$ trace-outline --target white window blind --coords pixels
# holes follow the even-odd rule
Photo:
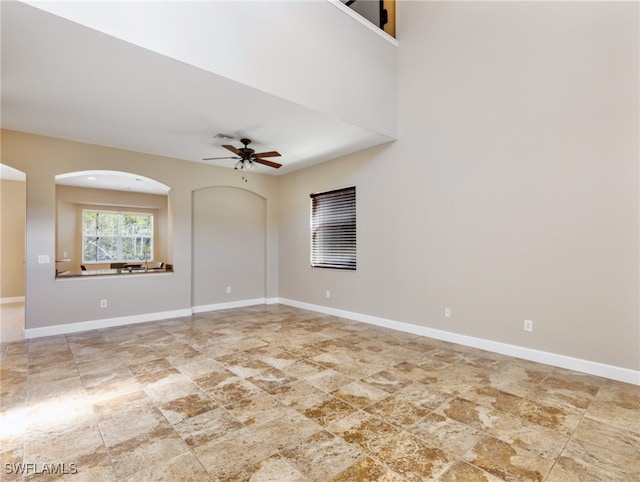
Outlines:
[[[311,194],[311,267],[356,270],[356,187],[350,187],[321,193]]]

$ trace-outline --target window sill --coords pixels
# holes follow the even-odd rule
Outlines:
[[[172,268],[164,268],[132,269],[124,268],[122,269],[108,269],[88,270],[75,272],[67,271],[57,272],[55,278],[58,279],[71,279],[103,277],[116,276],[122,276],[129,277],[133,275],[144,275],[170,273],[174,273]]]

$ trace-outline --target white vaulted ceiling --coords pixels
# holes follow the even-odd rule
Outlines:
[[[338,115],[320,111],[228,78],[206,69],[140,46],[22,2],[2,2],[2,128],[33,133],[199,162],[205,157],[218,157],[232,155],[221,144],[241,145],[239,139],[245,136],[253,140],[251,147],[259,151],[277,150],[283,155],[276,160],[284,165],[279,171],[258,165],[258,171],[269,174],[281,174],[393,140],[392,136],[346,121]],[[208,163],[232,168],[232,159]],[[323,90],[322,78],[305,88]],[[217,133],[229,134],[233,139],[215,139]],[[210,50],[223,49],[225,45],[214,45]]]

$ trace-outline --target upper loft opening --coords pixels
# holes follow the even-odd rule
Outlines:
[[[395,38],[396,34],[395,29],[395,0],[339,0],[344,4],[351,9],[388,34]]]

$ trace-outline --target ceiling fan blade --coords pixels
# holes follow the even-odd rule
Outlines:
[[[221,147],[225,148],[229,150],[235,154],[242,157],[242,152],[235,147],[231,145],[222,145]]]
[[[264,159],[256,158],[252,160],[257,163],[265,165],[271,167],[276,168],[276,169],[281,167],[283,165],[278,163],[266,160]]]
[[[275,151],[267,151],[269,152],[256,153],[253,155],[257,158],[262,157],[277,157],[281,156],[281,154]]]
[[[240,159],[240,157],[215,157],[213,158],[204,158],[201,160],[214,160],[231,159]]]

